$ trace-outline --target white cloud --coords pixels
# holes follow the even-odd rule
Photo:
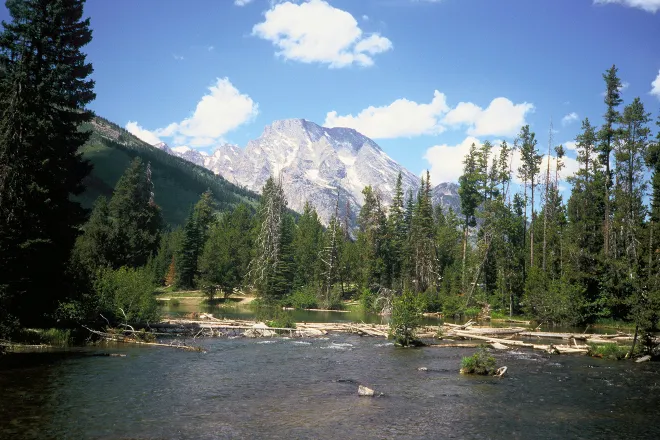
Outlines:
[[[391,49],[392,45],[390,40],[376,33],[365,37],[356,20],[349,12],[335,8],[323,0],[310,0],[301,4],[293,3],[289,1],[273,5],[265,14],[265,21],[254,26],[252,34],[271,42],[280,49],[276,54],[286,59],[309,63],[315,62],[328,64],[332,68],[339,68],[352,65],[371,66],[374,62],[372,56]]]
[[[499,97],[492,100],[488,107],[484,109],[472,103],[461,102],[445,116],[442,122],[452,127],[468,126],[467,134],[471,136],[483,136],[490,135],[495,136],[514,137],[518,132],[521,126],[526,124],[525,116],[529,112],[533,112],[534,108],[533,104],[527,102],[516,104],[504,97]]]
[[[429,162],[432,182],[457,182],[463,171],[463,161],[468,152],[473,142],[478,149],[482,144],[476,137],[468,136],[460,143],[456,145],[447,145],[447,144],[432,146],[425,153],[424,158]],[[575,159],[568,157],[564,157],[563,160],[565,166],[560,173],[560,179],[564,179],[574,174],[579,168],[579,164]],[[522,184],[517,171],[521,163],[520,153],[518,149],[514,154],[511,166],[514,184]],[[548,155],[544,155],[542,161],[540,168],[541,172],[541,178],[545,180],[545,174],[547,170],[548,160]],[[499,156],[501,141],[495,141],[491,158]],[[552,177],[554,177],[556,162],[555,158],[550,158],[550,165]],[[509,143],[509,147],[512,147],[513,143]]]
[[[522,126],[526,124],[525,115],[535,109],[531,103],[514,104],[506,98],[501,97],[493,99],[487,108],[483,109],[474,103],[462,102],[452,109],[447,105],[445,95],[436,90],[430,104],[421,104],[402,98],[386,106],[377,107],[371,106],[363,110],[355,116],[351,114],[342,116],[333,111],[327,113],[324,125],[328,127],[346,127],[353,128],[367,136],[376,139],[438,134],[444,132],[447,127],[458,128],[462,126],[467,128],[467,134],[476,137],[489,135],[507,137],[514,137]]]
[[[244,6],[252,2],[254,0],[235,0],[234,3],[237,6]]]
[[[659,71],[657,76],[653,82],[652,83],[652,88],[650,92],[650,94],[656,96],[659,100],[660,98],[660,71]]]
[[[467,137],[462,142],[457,145],[449,145],[445,144],[432,146],[426,151],[424,158],[430,163],[430,169],[431,181],[436,183],[447,182],[457,182],[463,171],[463,163],[464,157],[468,154],[470,147],[473,143],[479,148],[482,144],[479,140],[473,137]]]
[[[148,138],[151,134],[156,140],[160,137],[173,137],[175,144],[186,144],[196,147],[204,147],[220,142],[225,134],[254,118],[258,113],[258,105],[248,95],[242,94],[232,85],[228,78],[222,79],[218,78],[215,85],[209,87],[209,92],[200,99],[192,116],[178,123],[172,123],[165,127],[150,132],[141,128],[137,123],[129,122],[126,127],[128,131],[135,130],[135,134],[139,133]]]
[[[571,112],[563,117],[561,123],[562,121],[562,125],[568,125],[578,120],[579,116],[576,112]]]
[[[562,144],[566,150],[576,151],[577,149],[577,143],[574,141],[567,141]]]
[[[641,9],[648,12],[654,13],[660,10],[660,0],[594,0],[594,4],[619,4],[630,7],[637,8]]]
[[[346,127],[353,128],[368,137],[377,139],[415,136],[425,134],[436,134],[445,130],[439,123],[439,118],[449,110],[446,101],[445,95],[436,90],[432,101],[427,104],[421,104],[405,99],[399,99],[386,106],[377,107],[371,106],[363,110],[355,116],[351,115],[339,116],[336,111],[328,112],[323,126],[330,127]]]
[[[155,133],[154,133],[140,126],[136,121],[130,121],[126,124],[125,129],[129,132],[143,141],[151,145],[154,145],[162,141]]]
[[[173,58],[178,61],[184,60],[184,57],[181,55],[176,54],[172,54]]]
[[[362,20],[365,21],[369,21],[369,19],[370,19],[368,15],[362,15]]]

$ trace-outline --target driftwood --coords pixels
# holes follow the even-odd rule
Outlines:
[[[440,348],[477,348],[481,346],[481,344],[471,343],[451,343],[449,344],[432,344],[426,345],[427,347]]]
[[[92,333],[103,338],[108,341],[144,345],[166,347],[175,348],[190,351],[197,351],[206,352],[200,347],[190,346],[183,344],[167,344],[152,342],[139,341],[126,335],[103,332],[91,329],[85,326],[82,326],[86,329]]]
[[[501,379],[506,372],[508,367],[504,366],[499,368],[498,369],[495,374],[496,377],[500,377]]]

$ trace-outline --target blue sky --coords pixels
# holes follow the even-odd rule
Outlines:
[[[262,0],[197,0],[186,2],[171,0],[87,0],[86,13],[90,16],[95,39],[85,48],[94,66],[97,98],[91,106],[96,112],[150,141],[162,140],[173,146],[188,145],[208,152],[223,141],[242,145],[259,136],[265,126],[280,118],[304,118],[320,124],[352,127],[375,139],[389,155],[417,174],[430,167],[434,183],[458,178],[465,149],[474,141],[512,139],[523,123],[529,123],[545,151],[551,117],[554,123],[556,144],[573,140],[585,116],[598,125],[604,112],[602,72],[615,63],[625,84],[624,103],[639,95],[655,119],[660,108],[660,31],[660,0],[328,0],[284,1]],[[7,11],[2,9],[0,18],[7,19]]]

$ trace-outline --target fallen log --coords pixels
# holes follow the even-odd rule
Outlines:
[[[439,348],[476,348],[480,347],[481,344],[471,343],[453,343],[449,344],[430,344],[426,346],[428,347]]]

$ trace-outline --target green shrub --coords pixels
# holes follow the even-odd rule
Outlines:
[[[34,345],[40,345],[42,344],[54,346],[67,346],[73,343],[73,337],[70,329],[65,329],[50,328],[46,329],[21,329],[13,333],[11,339],[19,343]]]
[[[282,304],[289,307],[293,307],[299,309],[318,308],[317,294],[316,290],[313,286],[309,285],[298,288],[288,295],[282,300]]]
[[[343,310],[342,293],[340,285],[336,284],[333,287],[328,297],[322,296],[319,302],[320,307],[324,309],[333,310]]]
[[[443,301],[440,293],[436,290],[429,288],[422,295],[424,306],[424,310],[428,312],[442,312],[443,308]]]
[[[461,316],[465,313],[465,309],[464,302],[463,298],[457,295],[449,294],[444,297],[443,302],[443,313],[446,318],[453,318],[457,316]]]
[[[160,309],[154,295],[155,286],[152,277],[143,269],[135,269],[123,267],[117,270],[107,269],[100,269],[94,282],[94,287],[99,313],[103,314],[107,319],[114,323],[125,323],[129,324],[153,322],[160,319]]]
[[[359,301],[362,308],[365,312],[381,312],[376,310],[376,301],[378,297],[377,293],[368,288],[364,287],[360,292]]]
[[[266,325],[269,327],[280,328],[296,328],[296,324],[291,314],[281,310],[277,310],[271,320],[266,321]]]
[[[460,373],[465,374],[490,375],[494,375],[497,370],[496,361],[494,357],[487,353],[484,348],[480,348],[476,353],[471,356],[462,358]]]
[[[594,357],[599,357],[612,360],[620,360],[624,359],[630,350],[630,346],[622,346],[615,343],[608,343],[606,344],[590,344],[589,346],[588,355]]]
[[[421,345],[420,341],[416,338],[415,333],[421,322],[423,301],[420,296],[410,291],[405,291],[402,295],[396,296],[393,300],[393,306],[390,324],[389,336],[394,339],[396,345],[403,347]]]

